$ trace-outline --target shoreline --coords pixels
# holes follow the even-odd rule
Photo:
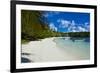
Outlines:
[[[76,55],[70,54],[70,53],[67,48],[69,47],[66,47],[67,50],[65,51],[61,49],[63,48],[59,48],[56,44],[57,43],[53,41],[55,37],[50,37],[52,38],[47,38],[43,39],[40,41],[31,41],[27,44],[22,44],[22,57],[28,59],[29,61],[34,63],[35,62],[47,62],[51,61],[49,62],[57,61],[61,61],[76,60],[81,60],[78,58],[78,54]]]

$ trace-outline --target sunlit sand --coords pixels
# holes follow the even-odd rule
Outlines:
[[[57,46],[55,42],[53,41],[54,37],[53,38],[49,38],[43,39],[40,41],[31,41],[27,44],[23,44],[22,47],[22,57],[29,59],[31,62],[46,62],[51,61],[49,62],[56,61],[62,61],[73,60],[78,59],[78,56],[79,54],[74,55],[72,54],[68,51],[67,50],[65,51],[58,47]]]

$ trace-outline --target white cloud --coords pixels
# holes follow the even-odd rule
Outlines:
[[[54,30],[57,31],[57,27],[56,26]]]
[[[72,20],[71,25],[71,26],[75,26],[76,24],[74,20]]]
[[[88,30],[86,31],[90,31],[90,26],[88,22],[87,22],[84,24],[86,29]]]
[[[61,28],[65,28],[70,32],[78,32],[78,30],[76,24],[74,20],[71,21],[60,19],[56,21],[60,23],[59,27]]]
[[[56,21],[60,23],[59,27],[62,28],[66,28],[72,23],[70,21],[61,19],[59,19]]]
[[[77,30],[73,30],[70,32],[79,32]]]
[[[86,32],[87,30],[87,29],[81,26],[72,26],[74,27],[69,27],[69,30],[67,31],[74,32]]]
[[[59,24],[59,28],[63,28],[68,30],[70,32],[83,32],[90,31],[90,26],[88,22],[87,22],[83,24],[79,24],[75,23],[75,21],[74,20],[70,21],[62,19],[58,19],[57,21]]]
[[[88,21],[87,23],[86,21],[85,25],[89,25]]]
[[[60,25],[60,28],[68,28],[70,25],[72,27],[76,25],[75,21],[73,20],[71,21],[67,20],[59,19],[56,21],[60,23],[59,27]]]
[[[88,31],[83,27],[79,26],[78,29],[79,31],[83,32]]]
[[[79,32],[79,31],[76,26],[70,26],[68,29],[69,32]]]
[[[86,27],[87,31],[90,31],[90,25],[89,25]]]
[[[58,30],[56,26],[52,23],[51,22],[49,26],[51,30],[56,31]]]

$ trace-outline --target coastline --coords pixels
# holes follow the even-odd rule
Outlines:
[[[22,53],[24,54],[21,56],[28,59],[32,62],[41,62],[56,61],[60,61],[69,60],[67,59],[71,60],[69,59],[73,57],[69,57],[71,56],[67,54],[69,53],[64,53],[61,49],[57,47],[56,43],[53,41],[54,37],[51,38],[47,38],[43,39],[40,41],[31,41],[27,44],[22,44]],[[74,60],[74,57],[73,58]]]
[[[53,41],[55,37],[51,37],[53,38],[46,38],[39,41],[31,41],[27,44],[22,44],[22,57],[27,59],[31,62],[33,63],[36,62],[47,62],[51,61],[49,62],[58,61],[66,61],[71,60],[69,61],[74,60],[81,60],[81,56],[80,58],[81,54],[82,56],[81,51],[79,53],[75,53],[74,51],[72,54],[70,50],[69,52],[69,48],[71,47],[66,47],[66,50],[63,49],[62,51],[62,48],[59,48],[56,43],[56,42]],[[75,51],[77,52],[77,50]]]

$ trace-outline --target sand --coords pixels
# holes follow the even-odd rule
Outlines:
[[[47,38],[43,39],[40,41],[31,41],[27,44],[22,44],[22,57],[25,58],[29,59],[31,62],[44,62],[59,61],[63,61],[72,60],[76,59],[76,57],[72,55],[67,51],[65,51],[58,47],[57,46],[55,42],[52,40],[56,37],[51,37],[53,38]]]

